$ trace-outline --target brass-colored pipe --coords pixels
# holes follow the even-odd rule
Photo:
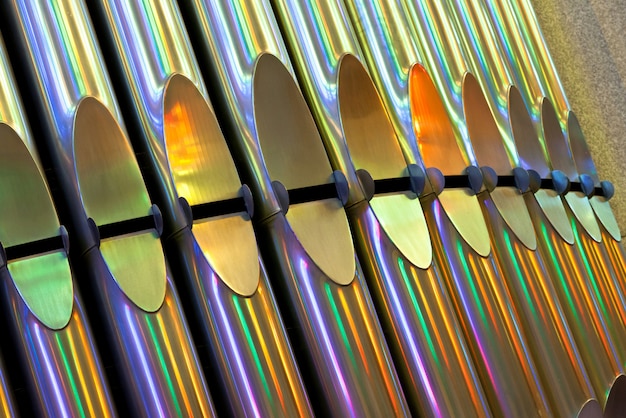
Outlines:
[[[74,289],[74,278],[68,261],[67,248],[67,234],[59,222],[35,147],[31,131],[26,121],[24,107],[19,96],[2,39],[0,40],[0,165],[4,168],[0,179],[0,265],[2,310],[3,348],[14,372],[11,377],[14,385],[28,388],[21,413],[30,414],[75,414],[86,410],[95,415],[110,416],[115,414],[95,344],[83,310],[80,296]],[[4,366],[0,364],[0,416],[15,416],[16,412],[12,393],[6,385]],[[57,241],[55,246],[40,251],[34,244],[42,240]]]
[[[440,196],[428,195],[422,198],[434,245],[435,257],[440,267],[462,323],[493,412],[497,415],[550,414],[543,391],[536,385],[536,371],[532,361],[524,351],[529,348],[520,332],[521,327],[507,289],[502,282],[502,273],[495,259],[489,255],[489,241],[486,253],[478,252],[463,240],[447,216],[457,217],[459,213],[464,213],[464,220],[457,219],[458,223],[469,223],[469,219],[479,225],[484,221],[476,198],[465,189],[444,189]],[[458,175],[465,169],[464,161],[471,161],[470,152],[461,155],[450,120],[433,84],[425,71],[415,64],[420,57],[416,51],[412,52],[414,62],[399,61],[400,54],[395,54],[396,44],[401,51],[406,51],[412,39],[420,40],[424,48],[421,56],[428,55],[433,68],[437,60],[443,60],[445,55],[438,52],[443,49],[460,53],[457,43],[438,45],[429,49],[428,41],[418,38],[410,25],[401,2],[381,1],[372,6],[369,2],[349,1],[347,5],[365,53],[373,72],[380,74],[375,80],[385,80],[380,88],[387,91],[385,97],[388,110],[396,121],[404,119],[402,131],[419,145],[423,162],[441,169],[445,175]],[[435,78],[440,86],[461,83],[466,67],[461,58],[450,64],[450,68],[438,69]],[[398,90],[386,86],[396,84],[395,79],[410,79],[409,88],[402,91],[409,99],[410,106],[399,107],[389,98],[389,92]],[[455,34],[449,24],[437,32],[427,30],[440,17],[428,15],[428,21],[422,28],[424,33],[445,35],[453,38]],[[481,328],[483,308],[493,313],[488,324],[500,330],[491,334],[494,329]],[[412,68],[411,73],[398,71],[399,76],[388,70],[390,60],[399,67]],[[467,207],[479,209],[479,213],[463,212]],[[514,399],[508,395],[514,392],[521,397]],[[499,340],[498,336],[508,335],[507,340]],[[438,4],[428,5],[424,8],[442,6]],[[383,45],[382,49],[377,49],[372,45]],[[517,378],[507,381],[514,373]],[[495,370],[504,371],[500,377]],[[401,30],[408,34],[401,37]],[[463,109],[457,117],[463,117]],[[487,347],[495,347],[491,353]],[[391,56],[383,61],[382,56]],[[442,211],[442,200],[446,210]]]
[[[209,385],[223,402],[218,405],[225,414],[236,415],[255,410],[264,414],[291,416],[308,414],[310,406],[259,254],[249,213],[239,209],[232,214],[213,215],[194,219],[191,232],[181,230],[188,224],[178,200],[184,198],[193,211],[212,203],[235,198],[244,190],[214,113],[176,3],[168,0],[152,0],[132,5],[122,1],[98,1],[98,14],[102,24],[101,38],[107,42],[124,84],[122,91],[132,112],[127,116],[139,134],[137,146],[150,156],[151,172],[155,173],[156,200],[163,203],[167,237],[171,236],[168,255],[175,254],[181,266],[178,270],[189,274],[181,275],[190,305],[189,313],[195,316],[196,329],[194,335],[208,349],[201,357],[208,361],[207,368],[217,371],[222,378],[209,380]],[[183,247],[192,249],[185,254]],[[241,316],[242,306],[247,313]]]
[[[359,262],[355,258],[347,218],[339,200],[333,197],[312,201],[280,206],[279,198],[287,188],[293,198],[295,191],[342,181],[339,172],[333,173],[313,118],[295,81],[290,61],[268,1],[262,0],[239,1],[226,4],[196,0],[190,3],[186,10],[195,27],[196,48],[215,92],[214,101],[240,168],[255,194],[255,219],[260,232],[263,255],[268,264],[275,289],[279,289],[278,302],[292,331],[290,336],[301,349],[296,352],[315,411],[321,415],[358,416],[408,415],[408,409],[365,283]]]
[[[547,261],[546,265],[551,271],[551,277],[555,278],[554,285],[558,292],[574,337],[577,342],[596,394],[599,400],[606,408],[613,404],[622,402],[623,394],[618,391],[611,391],[614,380],[623,374],[623,367],[620,361],[620,354],[604,319],[600,301],[590,280],[584,254],[576,247],[576,233],[567,236],[562,233],[565,229],[563,224],[580,225],[577,220],[556,201],[559,197],[555,190],[541,189],[534,195],[541,206],[543,214],[538,211],[534,212],[532,218],[541,242],[540,250]],[[512,129],[520,131],[515,135],[518,151],[525,168],[535,170],[541,178],[551,178],[552,169],[542,147],[530,125],[529,116],[524,120],[524,105],[522,97],[516,89],[511,89],[509,107],[521,109],[510,113],[517,116],[512,121]],[[551,142],[564,141],[556,116],[550,109],[549,102],[545,102],[543,113],[542,135]],[[546,208],[559,206],[558,212]]]
[[[110,375],[121,387],[117,401],[135,414],[164,415],[213,414],[213,409],[177,293],[169,274],[159,237],[160,214],[150,201],[132,149],[128,141],[123,122],[84,3],[77,1],[37,3],[13,0],[2,5],[3,28],[10,28],[11,43],[18,67],[30,89],[31,115],[39,124],[40,152],[46,152],[58,181],[56,199],[64,209],[62,213],[70,231],[81,291],[89,297],[90,318],[101,331],[96,336],[110,367]],[[85,329],[74,332],[76,336],[86,333]]]
[[[411,411],[417,416],[486,416],[490,413],[458,321],[438,269],[432,262],[431,245],[421,206],[415,194],[408,191],[374,196],[368,202],[356,193],[348,202],[352,229],[360,259],[364,261],[364,271],[386,333]],[[361,191],[358,181],[352,181],[357,170],[367,170],[375,181],[407,175],[408,170],[390,120],[373,83],[360,60],[361,53],[352,28],[341,2],[294,2],[275,0],[273,4],[299,79],[315,117],[334,168],[342,170],[355,190]]]
[[[523,194],[530,194],[523,185],[525,173],[514,170],[507,157],[507,153],[495,121],[475,79],[468,76],[465,81],[464,92],[468,130],[474,146],[474,151],[481,165],[495,167],[498,175],[515,174],[517,187],[498,186],[489,193],[484,192],[479,195],[484,213],[489,222],[492,243],[497,260],[504,273],[505,284],[513,297],[514,305],[518,310],[532,356],[537,365],[537,369],[553,411],[559,416],[602,416],[602,409],[597,401],[569,325],[565,320],[565,312],[559,301],[558,294],[551,281],[550,272],[539,248],[541,237],[536,240],[537,245],[532,249],[527,246],[527,241],[520,239],[509,226],[506,215],[518,218],[526,217],[530,218],[527,203],[533,204],[532,199],[524,199]],[[506,206],[502,205],[497,199],[506,199]],[[534,233],[532,223],[528,228]],[[536,202],[532,210],[537,210]],[[513,114],[509,117],[519,117]]]

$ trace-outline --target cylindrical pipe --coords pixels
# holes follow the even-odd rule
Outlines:
[[[0,158],[4,173],[0,177],[0,245],[0,274],[2,278],[2,328],[7,331],[2,344],[12,364],[13,382],[27,387],[27,396],[20,401],[24,414],[77,414],[85,410],[94,415],[109,416],[115,413],[91,332],[87,324],[80,297],[73,287],[74,277],[70,269],[64,241],[67,237],[60,226],[34,145],[33,139],[9,64],[2,40],[0,38],[0,134],[2,151]],[[0,393],[0,414],[13,417],[14,409],[11,392]],[[43,250],[35,244],[43,240],[54,241],[58,244]],[[4,390],[5,377],[0,376]]]
[[[203,55],[208,78],[216,88],[214,102],[224,120],[231,147],[255,194],[255,216],[274,288],[280,291],[278,302],[288,326],[293,326],[291,335],[314,409],[321,414],[376,416],[408,414],[407,406],[357,260],[355,265],[354,250],[345,213],[340,201],[331,194],[323,198],[306,197],[315,187],[332,186],[333,179],[346,185],[338,173],[333,173],[314,121],[295,82],[291,65],[268,1],[249,0],[223,4],[198,0],[191,2],[187,11],[197,30],[197,50]],[[283,199],[282,212],[278,197],[287,195],[294,201],[287,207],[287,199]]]
[[[432,264],[431,245],[422,210],[416,195],[408,189],[402,192],[374,196],[367,202],[360,196],[350,198],[348,211],[359,256],[364,262],[364,270],[386,332],[411,410],[417,416],[485,416],[490,414],[459,323],[437,267]],[[359,60],[361,52],[343,6],[340,2],[291,2],[276,0],[274,4],[299,79],[315,117],[334,168],[344,172],[354,190],[361,191],[358,181],[352,181],[358,170],[367,170],[375,181],[407,176],[408,170],[390,120],[371,79]]]
[[[227,415],[241,415],[253,411],[266,415],[303,416],[310,413],[310,407],[264,268],[261,263],[249,214],[240,208],[227,214],[194,216],[191,232],[183,231],[190,220],[184,218],[178,199],[185,198],[193,213],[212,203],[237,198],[244,190],[210,104],[178,7],[170,0],[153,0],[133,5],[123,1],[101,1],[94,10],[99,18],[101,39],[107,44],[120,80],[120,92],[128,104],[127,121],[133,124],[138,149],[146,151],[155,189],[152,194],[163,208],[169,252],[177,261],[187,301],[196,327],[191,331],[207,352],[202,354],[206,368],[217,371],[222,378],[209,380],[209,384],[220,401],[216,407]]]
[[[501,281],[501,272],[490,252],[488,236],[484,238],[486,250],[479,253],[481,232],[488,232],[476,198],[464,189],[444,189],[439,196],[429,195],[421,198],[434,242],[435,257],[440,267],[469,341],[485,391],[495,414],[526,414],[530,412],[549,415],[549,408],[541,390],[535,385],[536,374],[532,361],[528,356],[526,344],[520,332],[519,323],[506,290]],[[399,87],[389,88],[384,96],[389,111],[398,126],[402,126],[400,139],[417,141],[423,162],[441,169],[444,175],[457,175],[463,173],[465,166],[449,119],[434,86],[422,67],[414,65],[420,57],[417,50],[408,48],[412,39],[418,39],[410,27],[400,2],[382,1],[374,4],[358,1],[347,2],[359,36],[373,72],[378,72],[377,82],[384,81],[380,87],[384,92],[386,85],[397,85],[397,80],[409,80],[408,86],[400,90],[409,100],[409,106],[397,106],[389,96]],[[435,76],[441,86],[458,82],[451,72],[460,72],[459,77],[463,76],[465,65],[456,60],[449,68],[443,69]],[[489,326],[482,327],[481,313],[487,304],[493,314]],[[390,62],[399,63],[398,67],[412,68],[409,73],[398,71],[401,77],[388,70]],[[476,233],[470,234],[469,245],[461,236],[457,230],[469,232],[470,220]],[[436,49],[429,51],[431,64],[443,58]],[[398,60],[405,55],[410,50],[413,62]],[[442,32],[454,37],[452,27]],[[456,44],[442,46],[454,49]],[[380,59],[386,55],[391,55],[390,59]],[[479,298],[476,289],[483,291]],[[451,223],[449,213],[456,222]],[[510,396],[513,392],[520,397]],[[456,117],[463,117],[462,111]],[[509,380],[513,374],[518,377]]]
[[[122,387],[116,393],[119,404],[136,414],[161,415],[214,414],[203,377],[174,286],[170,278],[159,239],[160,215],[150,203],[143,180],[127,137],[85,6],[81,1],[38,3],[15,1],[3,5],[3,27],[10,28],[13,51],[25,84],[30,88],[31,114],[39,122],[40,152],[46,152],[58,181],[56,198],[63,208],[62,215],[70,230],[81,291],[90,299],[91,318],[103,331],[96,336],[110,367],[112,380]]]
[[[573,221],[568,215],[557,191],[549,189],[538,189],[534,195],[524,194],[538,237],[538,247],[543,257],[551,279],[578,347],[596,396],[602,405],[610,404],[622,396],[618,391],[615,395],[610,393],[614,380],[623,372],[616,349],[602,316],[599,305],[592,290],[589,290],[584,263],[580,254],[574,246],[575,238],[571,225]],[[550,178],[551,170],[521,95],[517,89],[513,87],[509,90],[509,111],[513,135],[523,168],[537,173],[540,178]],[[555,134],[561,135],[557,122]]]
[[[522,195],[527,193],[522,184],[525,173],[519,171],[515,172],[518,186],[497,186],[491,193],[483,192],[479,195],[490,230],[494,250],[498,262],[504,273],[505,283],[512,295],[515,307],[519,310],[522,325],[542,383],[553,410],[559,416],[591,415],[594,407],[596,416],[602,416],[602,410],[595,398],[591,384],[569,325],[564,319],[565,315],[551,281],[550,272],[541,253],[537,248],[539,239],[535,248],[529,248],[508,225],[507,218],[502,216],[503,208],[498,205],[498,199],[507,199],[506,214],[517,218],[528,217],[529,221],[528,229],[534,232],[526,204]],[[470,99],[470,90],[475,90],[474,98],[465,103],[468,130],[474,145],[474,151],[479,162],[485,166],[498,167],[497,174],[504,176],[513,174],[513,167],[508,164],[507,153],[495,121],[475,79],[465,79],[464,96]]]

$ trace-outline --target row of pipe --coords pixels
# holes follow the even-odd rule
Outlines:
[[[507,0],[490,6],[478,1],[354,0],[125,1],[53,1],[45,3],[14,0],[0,5],[0,21],[7,48],[0,44],[0,214],[2,321],[6,334],[0,366],[0,410],[4,415],[91,416],[410,416],[543,416],[618,417],[626,414],[626,267],[620,233],[608,202],[614,190],[599,179],[576,117],[570,109],[528,0]]]

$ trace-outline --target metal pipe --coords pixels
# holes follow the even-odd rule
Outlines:
[[[191,231],[183,231],[187,224],[179,199],[183,198],[195,214],[212,203],[237,198],[248,188],[243,187],[208,98],[178,7],[172,0],[154,0],[132,5],[122,1],[99,1],[96,12],[99,18],[101,38],[107,45],[122,83],[119,89],[129,106],[127,121],[133,124],[138,149],[146,150],[150,172],[155,173],[153,195],[163,209],[170,254],[175,254],[186,294],[185,300],[191,302],[190,312],[195,318],[195,337],[208,352],[202,354],[206,368],[217,371],[222,378],[208,381],[221,401],[217,406],[225,414],[236,416],[254,412],[266,415],[301,416],[310,414],[310,406],[259,254],[249,214],[243,207],[226,214],[194,216]]]
[[[203,55],[208,78],[216,88],[214,102],[225,122],[227,137],[255,195],[255,219],[261,235],[263,255],[271,270],[274,289],[280,289],[279,305],[293,331],[290,337],[301,350],[296,352],[316,414],[348,416],[368,416],[407,415],[408,410],[358,262],[355,257],[347,219],[341,201],[331,195],[321,200],[294,202],[287,207],[285,198],[281,209],[278,197],[290,195],[293,199],[295,190],[307,191],[333,182],[347,185],[347,180],[337,172],[333,173],[314,121],[295,82],[292,68],[268,1],[238,1],[228,5],[197,0],[188,5],[188,17],[195,23],[198,55]],[[345,203],[348,194],[340,192]]]
[[[575,246],[576,237],[571,227],[576,222],[565,209],[556,190],[540,189],[534,194],[541,210],[537,210],[528,194],[526,198],[539,239],[539,249],[542,253],[563,307],[572,332],[578,346],[595,392],[601,404],[607,406],[624,399],[619,391],[610,391],[615,379],[624,373],[619,359],[619,355],[601,311],[601,306],[589,281],[584,257]],[[548,160],[534,130],[530,117],[525,111],[525,106],[520,93],[515,88],[511,88],[509,94],[509,105],[511,117],[512,129],[522,164],[526,169],[535,171],[540,178],[558,177],[557,173],[553,173]],[[543,135],[556,141],[563,140],[556,116],[553,115],[552,123],[546,120]],[[550,111],[545,109],[544,113],[548,118]],[[565,234],[567,225],[571,231]]]
[[[532,360],[520,352],[520,347],[526,350],[526,343],[519,331],[519,323],[506,290],[501,281],[501,272],[490,252],[488,236],[484,238],[487,250],[481,253],[466,243],[454,227],[458,224],[464,225],[462,231],[468,231],[470,218],[474,228],[482,222],[483,230],[477,228],[479,233],[487,231],[478,202],[468,189],[444,189],[440,196],[429,195],[422,198],[430,228],[433,236],[436,258],[442,270],[468,338],[491,407],[495,414],[526,414],[530,411],[548,414],[549,408],[541,390],[534,385],[536,377]],[[364,49],[373,72],[380,71],[377,80],[386,80],[380,90],[386,90],[387,108],[397,121],[404,120],[400,138],[414,140],[420,147],[421,159],[427,164],[441,169],[444,175],[457,175],[463,173],[468,158],[463,158],[458,146],[452,126],[434,85],[423,68],[415,65],[422,56],[414,46],[411,54],[413,61],[401,61],[415,36],[400,2],[382,1],[374,5],[366,2],[347,2]],[[440,85],[455,84],[454,74],[467,67],[459,60],[450,64],[451,68],[440,69],[436,77]],[[398,91],[398,87],[383,87],[397,85],[399,80],[408,80],[409,84],[401,90],[409,100],[409,106],[400,107],[389,98],[391,91]],[[481,328],[480,312],[487,303],[494,314],[493,326],[500,327],[500,333],[491,333],[493,329]],[[438,47],[431,50],[424,49],[433,64],[445,56],[438,55]],[[401,72],[397,75],[387,69],[390,63],[413,70]],[[507,393],[525,394],[524,400],[510,398]],[[439,32],[451,36],[455,35],[451,27]],[[441,46],[460,52],[455,43]],[[513,367],[500,376],[492,370],[504,371],[503,367]],[[447,214],[456,217],[457,222],[452,225]],[[482,289],[484,293],[478,299],[475,289]],[[498,336],[511,335],[507,339],[498,341]],[[517,374],[517,378],[507,382],[511,374]],[[470,243],[480,242],[475,234]],[[484,347],[493,347],[498,351],[490,352]],[[370,45],[382,45],[379,50]],[[441,201],[446,202],[444,212]],[[478,211],[465,211],[469,207]]]
[[[2,278],[2,324],[7,333],[4,338],[3,345],[13,366],[13,383],[27,387],[27,397],[22,406],[23,413],[49,415],[86,412],[106,417],[115,414],[94,342],[83,311],[80,297],[74,288],[74,277],[70,269],[66,252],[67,234],[59,223],[52,200],[33,141],[3,43],[0,38],[0,133],[2,151],[0,158],[3,173],[0,177],[0,219],[0,274]],[[1,371],[0,415],[7,416],[15,415],[15,403],[5,386],[5,379]],[[49,249],[36,244],[47,241],[57,243]]]
[[[349,200],[347,209],[360,260],[366,260],[364,271],[386,333],[412,413],[419,416],[489,416],[490,412],[450,299],[437,267],[432,264],[432,249],[421,206],[417,197],[410,189],[396,193],[375,195],[366,201],[356,175],[358,170],[367,170],[374,181],[400,177],[409,180],[409,171],[394,132],[393,126],[371,79],[362,64],[361,52],[356,42],[354,33],[341,2],[292,2],[276,0],[273,4],[299,79],[319,127],[333,167],[344,172],[351,189],[362,192]]]
[[[558,283],[556,276],[551,277],[546,261],[537,247],[541,237],[537,237],[535,248],[529,248],[524,240],[519,238],[509,226],[506,217],[502,216],[503,208],[508,215],[519,219],[525,217],[531,218],[527,204],[533,200],[522,196],[530,193],[525,172],[513,169],[507,157],[507,153],[494,118],[476,80],[468,76],[464,82],[464,98],[470,99],[465,103],[468,130],[474,145],[474,151],[480,164],[490,167],[497,167],[496,173],[501,176],[514,174],[514,186],[498,186],[490,192],[481,192],[479,196],[490,230],[494,250],[498,262],[504,273],[505,283],[511,293],[515,307],[519,310],[522,326],[526,334],[532,356],[537,365],[540,380],[545,388],[549,388],[546,393],[553,411],[560,416],[602,416],[602,409],[597,401],[569,324],[565,320],[565,312],[559,301],[558,294],[551,281]],[[506,206],[499,204],[498,199],[506,199]],[[534,233],[533,224],[527,227]]]
[[[3,5],[3,27],[11,28],[13,52],[31,94],[31,114],[39,123],[40,151],[46,152],[58,180],[56,200],[62,204],[66,221],[70,230],[81,290],[90,298],[91,318],[103,332],[97,334],[98,342],[111,365],[111,380],[123,388],[117,392],[119,404],[135,414],[160,415],[213,415],[213,410],[175,288],[170,278],[159,239],[160,219],[158,210],[151,206],[142,177],[126,135],[122,120],[84,4],[79,1],[39,3],[15,1]]]

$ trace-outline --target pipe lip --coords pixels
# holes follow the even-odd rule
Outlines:
[[[133,151],[121,127],[106,106],[93,96],[86,96],[79,101],[74,115],[72,136],[73,162],[77,185],[86,216],[93,219],[98,226],[117,223],[152,215],[152,206]],[[114,278],[122,290],[130,300],[143,310],[150,312],[157,311],[164,301],[166,289],[166,270],[164,254],[160,244],[159,235],[154,227],[136,233],[123,235],[103,240],[100,245],[100,249]]]
[[[191,206],[200,205],[239,197],[242,186],[232,158],[217,120],[205,98],[193,82],[181,74],[173,74],[167,80],[162,97],[163,121],[163,136],[169,171],[173,180],[177,195],[184,198]],[[256,292],[260,278],[260,268],[258,248],[250,217],[247,212],[236,212],[228,214],[199,220],[192,223],[192,232],[206,260],[217,275],[231,290],[243,296],[250,296]]]
[[[510,85],[507,93],[509,118],[512,134],[523,169],[533,170],[543,178],[549,178],[551,174],[549,163],[520,92],[515,86]],[[552,226],[563,239],[570,244],[574,242],[573,231],[564,208],[563,203],[555,191],[543,189],[535,191],[534,196],[541,209]]]
[[[476,78],[471,73],[465,72],[462,83],[462,96],[464,113],[469,137],[477,160],[481,165],[490,167],[499,175],[510,175],[513,169],[506,151],[501,134],[481,88]],[[536,235],[528,209],[522,196],[516,188],[510,187],[498,187],[490,192],[490,196],[498,211],[507,225],[519,240],[529,249],[535,250],[537,245]]]
[[[449,117],[439,94],[427,70],[420,64],[415,63],[411,68],[409,75],[408,92],[411,108],[413,127],[420,151],[422,160],[427,167],[434,167],[445,175],[457,175],[464,174],[467,167],[460,148]],[[482,256],[488,256],[491,251],[491,246],[487,226],[478,201],[473,191],[466,189],[445,189],[437,197],[452,224],[463,239],[472,249]]]
[[[578,418],[610,418],[607,416],[605,417],[603,413],[602,408],[599,402],[595,399],[588,399],[581,408],[576,416]]]
[[[595,186],[600,186],[601,184],[592,156],[578,119],[576,115],[573,111],[569,111],[567,118],[567,131],[572,154],[578,173],[590,176],[593,181]],[[618,224],[607,198],[600,196],[592,196],[589,199],[596,216],[600,222],[614,240],[621,241],[621,232]]]
[[[623,374],[619,374],[612,384],[604,408],[604,418],[620,418],[626,416],[626,376]]]
[[[375,86],[366,69],[356,57],[350,54],[344,54],[340,59],[337,80],[339,111],[342,129],[352,162],[355,170],[367,170],[373,180],[407,177],[409,171],[393,126]],[[391,241],[408,261],[422,269],[428,268],[432,262],[432,245],[421,205],[415,193],[408,190],[404,192],[373,196],[369,203],[376,218]]]
[[[408,87],[408,92],[411,108],[413,127],[417,140],[422,159],[426,167],[436,167],[445,175],[455,175],[463,173],[467,165],[460,150],[450,119],[432,79],[425,68],[420,64],[415,64],[410,68]]]
[[[558,170],[565,174],[570,181],[578,181],[578,176],[570,148],[564,135],[557,115],[553,105],[548,98],[544,97],[541,102],[541,130],[544,146],[551,165],[551,170]],[[600,242],[602,238],[599,226],[588,199],[582,192],[569,191],[564,198],[576,218],[582,226],[586,233],[595,241]]]
[[[292,75],[278,58],[271,54],[263,53],[257,59],[252,80],[254,115],[258,144],[258,151],[261,155],[264,167],[256,168],[264,171],[272,181],[279,181],[289,190],[333,183],[334,176],[319,133],[305,100]],[[355,276],[356,266],[353,243],[346,214],[341,201],[337,197],[291,205],[285,216],[297,239],[314,262],[330,279],[343,286],[351,283]]]

